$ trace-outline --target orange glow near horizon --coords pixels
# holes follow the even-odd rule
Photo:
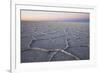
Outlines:
[[[70,20],[83,19],[89,19],[89,13],[83,13],[69,12],[54,12],[40,11],[30,11],[26,10],[28,11],[21,11],[21,20],[24,21],[48,21],[61,20]]]

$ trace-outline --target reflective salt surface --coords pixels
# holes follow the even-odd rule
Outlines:
[[[40,62],[53,61],[57,61],[74,60],[78,60],[76,59],[84,60],[89,59],[89,25],[88,23],[80,22],[36,22],[26,21],[22,21],[21,26],[21,60],[22,64],[24,62]],[[60,51],[55,51],[57,49]]]

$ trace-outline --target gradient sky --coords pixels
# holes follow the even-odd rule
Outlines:
[[[28,21],[78,21],[89,22],[89,13],[83,13],[69,12],[55,12],[41,11],[30,11],[26,10],[28,11],[23,10],[22,12],[21,10],[21,20]]]

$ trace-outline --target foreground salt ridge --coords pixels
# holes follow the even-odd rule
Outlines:
[[[76,56],[64,50],[67,49],[69,45],[68,46],[67,35],[66,35],[66,31],[64,30],[64,34],[65,34],[65,48],[61,49],[61,48],[58,49],[57,48],[55,49],[55,48],[51,49],[48,50],[48,49],[44,49],[44,48],[31,48],[31,44],[33,44],[33,42],[34,40],[31,41],[31,43],[29,44],[29,48],[31,48],[31,49],[23,50],[23,51],[27,51],[27,50],[38,50],[38,51],[44,51],[44,52],[54,52],[51,54],[51,56],[48,61],[51,61],[54,55],[56,55],[58,53],[59,50],[60,52],[67,54],[67,55],[74,57],[76,60],[79,60],[79,58]],[[57,31],[56,32],[51,32],[51,33],[41,33],[41,35],[54,34],[57,33]],[[53,38],[49,38],[49,40],[51,40],[57,38],[57,37],[61,37],[61,36],[58,36]],[[35,38],[35,41],[37,41],[37,40],[46,40],[46,39],[37,39]],[[36,33],[36,32],[35,32]],[[38,34],[38,33],[37,33]],[[39,36],[39,35],[38,35]]]

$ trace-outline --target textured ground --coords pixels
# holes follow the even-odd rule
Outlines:
[[[58,61],[75,60],[85,60],[89,59],[89,24],[84,22],[36,22],[26,21],[22,21],[21,24],[21,61],[22,63],[29,62],[39,62],[54,61]]]

